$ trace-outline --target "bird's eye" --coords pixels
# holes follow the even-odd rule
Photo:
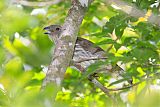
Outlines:
[[[56,28],[57,31],[61,30],[59,29],[61,28]]]

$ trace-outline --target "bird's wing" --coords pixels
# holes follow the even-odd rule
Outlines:
[[[90,65],[96,62],[96,61],[101,59],[102,61],[106,61],[105,60],[100,58],[104,57],[105,53],[105,51],[101,48],[97,46],[95,46],[93,42],[90,41],[83,38],[78,37],[78,38],[76,42],[73,58],[73,61],[78,63],[75,64],[75,67],[81,71],[85,71]],[[104,67],[103,71],[107,73],[110,72],[111,74],[119,76],[120,75],[123,73],[123,69],[120,66],[116,65],[114,67],[111,65],[104,65]],[[84,60],[86,59],[92,59],[90,60]]]
[[[74,62],[80,62],[78,63],[79,65],[80,66],[85,69],[96,61],[98,60],[98,58],[102,57],[105,53],[103,49],[97,46],[94,46],[94,42],[93,44],[91,41],[78,37],[78,39],[77,39],[74,52],[73,59]],[[94,59],[94,60],[86,60],[88,59]],[[96,58],[97,58],[97,60],[95,60]]]
[[[93,54],[97,53],[95,52],[101,52],[99,51],[103,52],[102,51],[104,52],[104,50],[98,46],[95,46],[93,42],[90,41],[80,37],[78,37],[76,43],[77,44],[78,44],[86,51],[88,51],[92,53]]]

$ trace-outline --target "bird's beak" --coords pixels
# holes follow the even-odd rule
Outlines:
[[[51,28],[47,26],[48,27],[43,28],[43,30],[49,30]]]
[[[46,27],[42,29],[46,31],[44,34],[51,34],[50,29],[50,27]]]

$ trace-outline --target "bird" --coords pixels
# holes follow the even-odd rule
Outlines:
[[[95,46],[94,43],[88,40],[81,37],[77,37],[73,54],[73,58],[72,58],[74,65],[75,68],[82,72],[85,72],[89,66],[93,64],[97,61],[100,60],[104,61],[104,60],[108,58],[106,57],[105,56],[105,51],[100,47],[99,46]],[[60,25],[51,25],[44,28],[44,30],[47,31],[43,34],[47,34],[51,40],[52,41],[56,44],[58,41],[59,35],[63,29],[62,28]],[[110,71],[112,72],[113,68],[111,65],[107,65],[105,70]],[[118,69],[121,73],[122,69],[122,68],[118,67]],[[88,60],[85,60],[86,59]],[[95,73],[94,74],[95,76]]]

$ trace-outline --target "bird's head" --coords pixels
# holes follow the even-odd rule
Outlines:
[[[44,28],[44,30],[47,31],[43,34],[55,35],[53,34],[59,34],[61,30],[61,26],[59,25],[51,25]]]
[[[58,37],[61,31],[61,26],[59,25],[51,25],[44,28],[44,30],[47,31],[43,34],[48,34],[50,39],[54,41],[55,42],[58,40],[56,39],[60,37]]]

